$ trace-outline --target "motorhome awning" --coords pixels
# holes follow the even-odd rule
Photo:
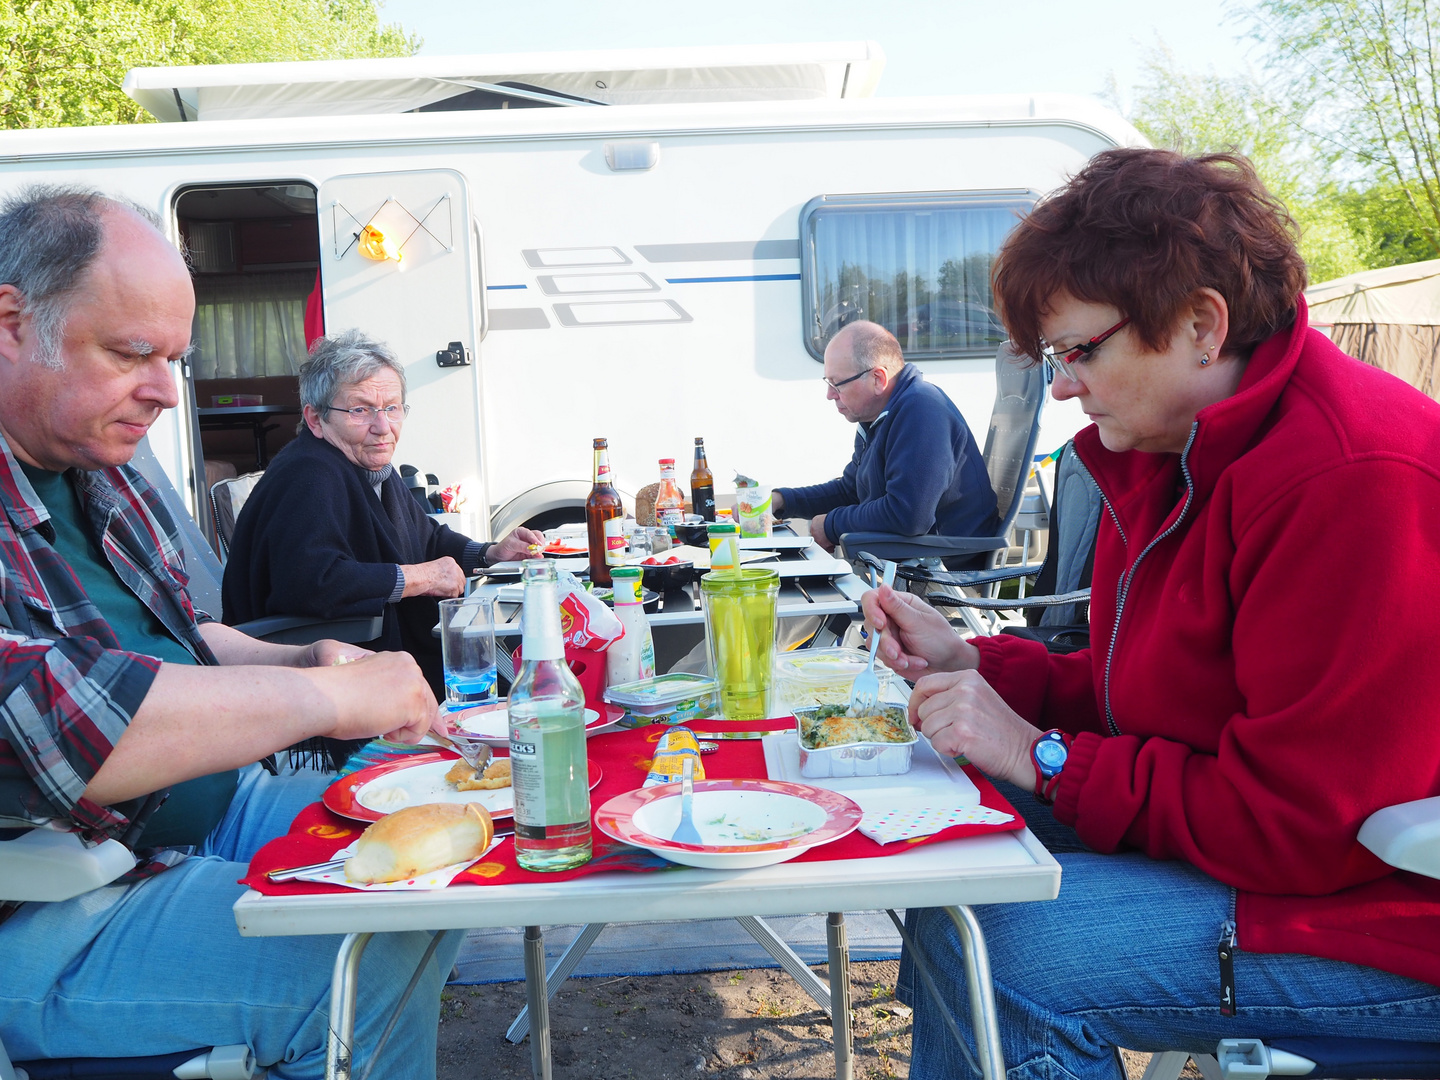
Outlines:
[[[869,97],[873,94],[885,62],[879,44],[865,41],[801,45],[716,47],[326,61],[131,69],[124,81],[124,91],[155,117],[166,122],[312,116],[388,114],[440,107],[479,108],[545,105],[613,105]]]

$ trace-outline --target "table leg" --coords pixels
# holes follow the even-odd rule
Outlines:
[[[581,932],[561,956],[545,980],[545,992],[547,1000],[555,995],[584,957],[607,923],[586,924]],[[528,1004],[517,1016],[504,1036],[508,1042],[517,1043],[523,1041],[530,1029],[529,1009]],[[543,949],[540,959],[543,966]]]
[[[848,945],[843,912],[830,912],[827,918],[827,936],[832,1027],[837,1080],[853,1080],[851,1005],[848,966]]]
[[[545,981],[545,963],[543,935],[540,926],[526,926],[524,936],[524,964],[526,976],[527,998],[531,1030],[531,1044],[532,1072],[535,1080],[551,1080],[550,1038],[548,1008]]]
[[[372,933],[351,933],[344,938],[338,950],[332,976],[329,1031],[327,1037],[326,1080],[350,1080],[351,1075],[359,962],[372,936]]]
[[[1005,1072],[987,950],[981,928],[968,905],[944,908],[956,928],[962,945],[970,1009],[983,1080],[1005,1080]]]

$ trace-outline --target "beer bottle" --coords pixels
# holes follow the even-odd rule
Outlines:
[[[609,587],[612,583],[610,567],[624,564],[625,543],[621,528],[624,512],[623,501],[611,482],[607,439],[597,437],[594,441],[594,469],[592,490],[586,501],[586,515],[590,578],[593,586]]]
[[[516,862],[523,868],[538,871],[566,870],[583,864],[591,858],[592,846],[583,690],[565,660],[556,569],[552,560],[526,560],[522,567],[524,590],[522,646],[523,664],[509,696],[509,742],[514,808]]]
[[[691,493],[693,511],[707,521],[715,521],[715,507],[713,477],[708,465],[702,437],[695,437],[694,466],[690,477]]]
[[[661,458],[659,462],[661,473],[661,479],[655,502],[655,511],[658,524],[667,528],[672,537],[676,536],[676,528],[684,522],[684,495],[675,481],[675,462],[673,458]]]

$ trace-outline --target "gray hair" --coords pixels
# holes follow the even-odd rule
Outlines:
[[[882,367],[893,373],[906,363],[902,348],[894,335],[882,325],[867,321],[856,321],[846,325],[840,332],[850,337],[850,350],[860,372]]]
[[[103,215],[112,208],[123,207],[139,215],[159,231],[161,222],[153,212],[127,200],[106,196],[89,189],[56,185],[33,185],[0,202],[0,283],[14,286],[21,295],[24,312],[30,317],[36,338],[36,360],[53,369],[63,369],[62,342],[69,306],[84,276],[98,254],[104,238]]]
[[[302,406],[309,406],[322,415],[332,406],[335,395],[342,387],[364,381],[387,367],[395,372],[401,383],[402,403],[405,399],[406,383],[404,370],[389,347],[368,337],[358,329],[350,329],[336,334],[319,338],[311,346],[309,357],[299,368],[300,399]]]

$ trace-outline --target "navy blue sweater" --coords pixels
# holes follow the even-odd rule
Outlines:
[[[918,369],[908,363],[898,373],[885,411],[873,422],[858,425],[853,456],[841,477],[826,483],[798,488],[779,488],[785,516],[808,517],[826,513],[825,532],[835,542],[846,532],[884,532],[909,535],[983,536],[993,534],[998,525],[997,506],[981,453],[962,415],[942,390],[926,381]]]
[[[397,472],[383,482],[379,499],[364,472],[335,447],[304,429],[277,454],[240,512],[223,581],[224,619],[230,625],[270,615],[302,615],[331,618],[384,615],[383,634],[367,648],[411,651],[438,694],[443,696],[442,663],[433,629],[438,620],[438,600],[431,597],[411,597],[387,603],[396,586],[396,564],[419,564],[449,555],[469,574],[479,558],[467,538],[426,515]]]

